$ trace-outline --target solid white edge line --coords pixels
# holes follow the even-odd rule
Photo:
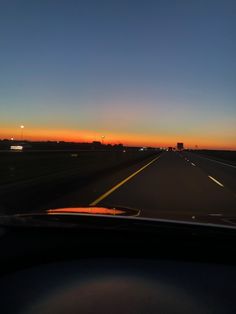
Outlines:
[[[208,175],[208,177],[212,180],[217,184],[222,187],[224,187],[224,185],[217,180],[211,176]]]
[[[197,156],[203,159],[204,159],[217,163],[221,164],[225,166],[230,166],[228,167],[236,168],[236,166],[222,162],[215,160],[205,157],[199,155]]]

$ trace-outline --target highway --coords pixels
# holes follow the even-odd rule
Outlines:
[[[141,216],[154,218],[159,217],[179,217],[187,215],[216,215],[236,215],[236,166],[231,164],[218,162],[207,157],[188,152],[173,152],[171,151],[160,154],[127,169],[110,174],[77,191],[64,195],[47,205],[47,207],[55,208],[60,207],[71,207],[82,205],[105,206],[116,206],[136,208],[141,210]]]

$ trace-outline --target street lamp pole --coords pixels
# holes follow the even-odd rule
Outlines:
[[[24,129],[24,125],[22,125],[20,126],[21,130],[21,141],[23,141],[23,135]]]

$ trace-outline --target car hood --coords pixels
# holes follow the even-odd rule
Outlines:
[[[91,206],[87,207],[71,207],[54,209],[50,209],[45,211],[46,214],[51,215],[75,215],[79,214],[96,215],[106,215],[111,216],[109,215],[116,216],[139,216],[140,212],[140,210],[128,208],[112,207],[96,207]]]
[[[124,207],[114,206],[116,207],[73,207],[49,209],[42,211],[28,213],[9,215],[0,216],[0,226],[18,226],[63,227],[71,227],[86,226],[87,228],[91,221],[94,228],[94,224],[101,225],[105,224],[108,228],[109,227],[117,223],[118,220],[129,222],[134,220],[138,223],[162,223],[175,224],[194,225],[213,226],[235,228],[236,230],[236,216],[210,213],[202,215],[191,212],[181,212],[175,213],[170,211],[158,212],[155,218],[142,216],[142,210]]]

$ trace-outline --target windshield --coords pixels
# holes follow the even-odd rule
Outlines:
[[[95,207],[93,214],[114,214],[109,208],[115,208],[117,216],[127,208],[134,211],[136,217],[159,218],[179,220],[193,220],[203,216],[204,222],[210,222],[212,218],[233,218],[236,213],[236,104],[236,2],[232,0],[140,1],[124,0],[58,1],[2,0],[0,7],[0,180],[0,215],[8,215],[39,212],[51,213],[53,209],[79,212],[78,208]],[[93,213],[81,208],[80,213]]]

